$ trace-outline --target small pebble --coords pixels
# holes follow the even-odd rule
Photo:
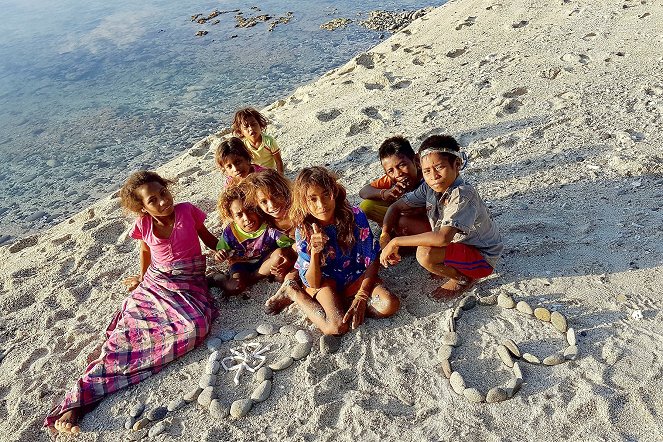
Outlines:
[[[569,327],[566,334],[567,341],[569,345],[569,346],[573,346],[577,345],[577,341],[575,331],[573,327]]]
[[[309,333],[305,330],[299,329],[295,334],[295,339],[300,343],[305,343],[312,342],[312,339]]]
[[[540,359],[537,357],[529,353],[525,353],[522,355],[522,359],[529,363],[534,364],[540,364]]]
[[[513,372],[516,378],[520,378],[521,380],[523,379],[523,375],[519,364],[517,363],[519,362],[514,362],[513,367]]]
[[[475,307],[476,305],[476,297],[472,295],[470,295],[465,297],[460,301],[459,306],[460,307],[464,310],[469,310]]]
[[[538,319],[545,322],[549,322],[550,320],[551,315],[549,310],[545,308],[542,307],[538,307],[534,309],[534,316]]]
[[[153,422],[158,421],[164,419],[167,414],[168,411],[166,407],[162,406],[160,406],[149,411],[147,415],[148,419]]]
[[[503,345],[499,345],[496,350],[498,355],[504,364],[509,367],[513,367],[514,362],[507,348]]]
[[[533,310],[529,304],[527,302],[523,301],[519,301],[516,305],[516,309],[519,311],[528,315],[532,315],[533,314]]]
[[[205,373],[209,375],[215,375],[217,374],[219,370],[221,365],[219,361],[217,360],[213,360],[215,361],[210,361],[206,364],[206,368]]]
[[[134,404],[129,413],[129,416],[133,417],[137,417],[141,415],[143,412],[145,408],[145,404],[141,402]]]
[[[507,383],[505,391],[506,391],[507,395],[508,398],[512,398],[520,389],[522,385],[523,381],[522,379],[518,378],[511,378],[509,382]]]
[[[455,371],[450,374],[449,381],[453,391],[460,395],[462,395],[465,388],[465,383],[463,377],[457,372]]]
[[[478,300],[479,305],[485,306],[489,306],[494,305],[497,303],[497,296],[493,294],[488,296],[483,297],[479,297]]]
[[[480,403],[485,401],[485,399],[483,395],[475,388],[466,388],[463,390],[463,394],[467,400],[473,403]]]
[[[552,312],[550,317],[550,321],[557,330],[563,333],[567,331],[567,321],[566,319],[561,313],[557,312]]]
[[[126,420],[124,425],[125,429],[130,430],[132,429],[136,421],[136,418],[131,416],[128,416]]]
[[[220,351],[215,351],[211,353],[208,358],[208,363],[212,363],[221,359],[222,355]]]
[[[287,324],[281,327],[280,326],[279,332],[284,335],[287,336],[291,336],[295,334],[297,332],[298,328],[291,324]]]
[[[521,357],[521,353],[517,345],[513,340],[510,339],[506,339],[501,342],[514,357],[519,358]]]
[[[188,403],[196,401],[203,389],[199,387],[194,388],[196,389],[191,390],[183,396],[183,399]]]
[[[263,323],[258,326],[256,330],[259,334],[264,335],[271,335],[277,332],[278,330],[276,326],[272,324],[267,323]]]
[[[578,352],[578,347],[575,345],[571,346],[570,346],[565,349],[563,354],[566,360],[574,360],[577,358]]]
[[[307,357],[311,350],[312,346],[312,342],[303,342],[305,343],[300,343],[295,346],[292,351],[291,354],[292,359],[296,360],[300,360]]]
[[[222,419],[226,418],[229,414],[229,407],[224,403],[218,399],[214,399],[210,402],[209,409],[211,416],[217,419]]]
[[[256,381],[261,382],[265,380],[271,380],[273,377],[273,372],[271,368],[263,366],[257,371],[256,376]]]
[[[452,370],[450,362],[447,358],[441,361],[442,370],[446,378],[449,379],[452,373]]]
[[[218,336],[218,338],[225,342],[231,341],[235,337],[236,333],[235,331],[231,330],[223,330]]]
[[[543,359],[543,364],[549,366],[557,365],[562,363],[566,360],[563,355],[558,354],[554,354],[547,357]]]
[[[208,387],[214,386],[216,384],[217,376],[215,375],[207,374],[203,374],[200,379],[199,382],[199,387],[204,389]]]
[[[442,343],[445,345],[451,346],[455,347],[458,346],[458,334],[455,332],[447,332],[443,335],[442,339]]]
[[[488,391],[486,398],[486,403],[495,403],[503,401],[508,398],[507,394],[505,390],[499,387],[495,387]]]
[[[172,400],[168,403],[167,408],[168,412],[173,412],[178,410],[184,407],[187,403],[184,398],[180,397]]]
[[[500,307],[509,309],[514,308],[516,304],[512,297],[510,295],[503,293],[502,293],[498,295],[497,299],[497,303]]]
[[[208,408],[211,401],[216,398],[216,395],[213,387],[207,387],[201,392],[197,399],[198,404],[204,407],[204,408]]]
[[[463,311],[461,307],[456,307],[453,313],[453,319],[456,320],[462,317],[462,315]]]
[[[439,348],[438,353],[438,357],[440,361],[446,360],[450,359],[453,349],[454,348],[448,345],[444,345]]]
[[[322,355],[336,353],[340,347],[341,343],[341,337],[334,335],[322,335],[320,338],[320,351]]]
[[[150,422],[148,418],[142,418],[134,423],[133,428],[134,431],[137,431],[142,429],[146,427]]]
[[[250,397],[254,402],[263,402],[268,398],[271,393],[272,383],[270,380],[264,380],[255,388]]]
[[[207,341],[207,347],[209,351],[213,352],[219,350],[223,344],[223,342],[221,339],[214,337],[216,338],[212,338]]]
[[[233,339],[236,341],[240,341],[245,340],[252,339],[258,336],[258,332],[254,329],[249,329],[238,332]]]
[[[150,429],[147,435],[151,438],[155,437],[160,434],[164,432],[167,428],[167,426],[166,422],[161,421],[163,422],[159,422],[151,428]]]
[[[274,371],[278,371],[283,370],[289,367],[293,364],[294,360],[292,357],[285,357],[280,360],[270,365],[268,367]]]
[[[253,401],[250,399],[240,399],[242,400],[237,400],[233,402],[231,406],[230,411],[231,416],[237,418],[241,417],[246,416],[251,409],[253,405]]]

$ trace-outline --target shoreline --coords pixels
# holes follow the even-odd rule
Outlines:
[[[360,187],[381,173],[376,147],[389,135],[404,134],[415,147],[431,133],[451,133],[469,155],[469,165],[463,172],[489,206],[507,243],[496,275],[474,288],[474,295],[507,295],[563,313],[578,333],[579,359],[555,367],[523,366],[525,383],[514,398],[498,404],[471,404],[453,392],[441,370],[437,354],[451,309],[458,302],[436,303],[424,296],[436,286],[411,256],[396,268],[381,271],[381,277],[402,300],[402,308],[392,319],[371,320],[343,338],[338,353],[323,356],[315,346],[308,358],[278,375],[270,399],[255,406],[246,418],[216,420],[194,404],[167,416],[168,430],[161,440],[354,440],[359,433],[366,440],[487,440],[528,439],[530,434],[549,435],[567,440],[655,440],[663,437],[659,424],[663,409],[663,355],[661,309],[663,305],[663,212],[659,209],[663,176],[663,80],[658,76],[663,60],[652,41],[663,43],[663,6],[630,1],[519,2],[514,0],[451,0],[369,50],[263,109],[273,124],[267,130],[279,140],[288,176],[305,166],[321,164],[339,172],[354,204]],[[0,249],[0,350],[12,349],[0,363],[1,430],[13,440],[48,440],[39,427],[48,409],[75,380],[125,295],[119,280],[139,266],[136,245],[127,235],[130,219],[121,213],[117,198],[111,195],[46,231]],[[495,353],[504,336],[516,340],[523,350],[539,356],[559,348],[563,338],[552,329],[512,311],[486,307],[465,312],[457,327],[463,345],[453,352],[452,367],[481,391],[510,380]],[[160,406],[194,386],[210,353],[203,345],[142,383],[109,396],[83,420],[80,441],[127,438],[123,420],[136,401]],[[213,134],[156,170],[176,180],[175,200],[190,201],[208,213],[207,228],[217,233],[216,194],[223,180],[213,165]],[[263,281],[248,291],[249,299],[233,299],[221,305],[221,316],[213,323],[212,336],[229,329],[239,331],[265,322],[307,329],[316,343],[319,335],[294,307],[276,317],[263,316],[261,305],[277,286]],[[252,384],[222,384],[224,398],[246,397]]]

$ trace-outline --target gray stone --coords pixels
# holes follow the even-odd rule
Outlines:
[[[460,307],[464,310],[469,310],[475,307],[476,305],[476,298],[474,295],[470,295],[465,297],[460,301],[459,306]]]
[[[273,378],[273,372],[271,368],[264,366],[257,371],[256,375],[256,379],[259,383],[265,380],[269,380]]]
[[[540,364],[540,359],[534,355],[533,355],[529,353],[523,353],[522,358],[525,361],[532,364]]]
[[[271,393],[272,383],[270,380],[264,380],[255,388],[250,397],[254,402],[263,402],[268,398]]]
[[[217,360],[213,360],[215,361],[209,361],[206,365],[205,374],[211,375],[215,375],[217,374],[219,370],[221,365],[219,361]]]
[[[448,345],[444,345],[439,348],[438,353],[438,357],[440,361],[449,359],[453,351],[453,347],[452,347]]]
[[[514,357],[519,358],[521,357],[521,353],[517,345],[513,340],[509,339],[505,339],[500,343],[505,346],[508,350]]]
[[[215,351],[211,353],[208,358],[208,363],[212,363],[216,361],[219,361],[222,357],[222,355],[220,351]]]
[[[149,420],[153,422],[161,420],[165,418],[168,412],[167,408],[163,406],[160,406],[153,409],[148,412],[147,417]]]
[[[449,381],[453,391],[460,395],[462,395],[465,388],[465,383],[463,377],[457,372],[455,371],[450,374]]]
[[[143,412],[145,408],[145,404],[141,402],[138,402],[133,406],[129,412],[129,416],[133,417],[137,417],[141,415]]]
[[[294,360],[293,358],[288,356],[281,359],[269,365],[269,368],[273,370],[274,371],[278,371],[283,370],[289,367],[293,364]]]
[[[295,334],[295,339],[300,343],[305,343],[312,342],[312,338],[310,334],[305,330],[299,329]]]
[[[206,345],[207,345],[208,350],[212,352],[215,351],[219,350],[223,344],[223,341],[220,339],[215,337],[208,340]]]
[[[228,416],[230,411],[228,406],[222,401],[218,399],[213,399],[210,403],[209,407],[210,415],[216,419],[223,419]]]
[[[571,346],[570,346],[565,349],[563,354],[566,360],[574,360],[577,358],[578,352],[578,347],[575,345]]]
[[[518,378],[511,378],[507,384],[505,389],[508,398],[512,398],[520,389],[522,385],[523,381],[522,379]]]
[[[515,377],[518,378],[523,379],[523,375],[519,364],[518,362],[514,362],[513,367],[513,372]]]
[[[251,409],[253,405],[253,401],[250,399],[240,399],[242,400],[237,400],[233,402],[230,409],[230,413],[232,417],[238,418],[243,417],[247,415]]]
[[[238,332],[233,339],[236,341],[240,341],[245,340],[252,339],[258,336],[258,332],[254,329],[249,329]]]
[[[449,379],[453,371],[451,367],[450,361],[447,359],[445,359],[441,361],[441,365],[443,373],[447,379]]]
[[[147,418],[143,418],[141,419],[136,421],[133,426],[132,428],[135,432],[144,428],[148,425],[150,424],[150,420]]]
[[[200,393],[197,399],[198,404],[204,407],[204,408],[208,408],[211,401],[216,398],[216,394],[213,387],[207,387]]]
[[[167,423],[162,421],[163,422],[159,422],[149,429],[148,436],[151,438],[155,437],[160,434],[164,432],[167,428]]]
[[[191,390],[184,395],[183,398],[188,403],[196,401],[203,389],[199,387],[195,387],[197,388]]]
[[[497,296],[493,294],[491,295],[486,296],[482,297],[479,297],[478,300],[479,305],[486,306],[491,306],[496,304],[497,302]]]
[[[573,346],[577,345],[577,341],[575,331],[573,327],[569,327],[566,333],[567,343],[568,341],[569,346]]]
[[[264,335],[271,335],[277,332],[278,328],[274,325],[269,323],[263,323],[258,326],[256,330],[259,334]]]
[[[473,403],[480,403],[485,401],[485,399],[483,395],[475,388],[464,388],[463,393],[464,397],[469,401]]]
[[[458,346],[458,334],[455,332],[447,332],[443,335],[442,339],[442,343],[445,345],[451,346],[455,347]]]
[[[488,391],[486,398],[486,403],[495,403],[503,401],[508,398],[507,394],[505,390],[499,387],[495,387]]]
[[[512,297],[506,293],[502,293],[498,295],[497,299],[497,303],[500,307],[509,309],[514,308],[516,304]]]
[[[551,313],[550,321],[557,330],[563,333],[567,332],[567,321],[565,317],[560,313],[555,311]]]
[[[547,357],[543,359],[543,364],[549,366],[557,365],[562,363],[566,360],[564,356],[560,354],[556,353]]]
[[[509,367],[513,367],[513,360],[507,348],[503,345],[499,345],[496,350],[498,355],[504,364]]]
[[[136,418],[131,416],[129,416],[125,421],[124,427],[128,430],[131,430],[136,421]]]
[[[533,310],[529,304],[527,302],[523,301],[519,301],[516,305],[516,309],[519,311],[528,315],[533,315]]]
[[[453,313],[453,319],[456,320],[462,317],[463,309],[460,307],[456,307]]]
[[[312,342],[304,342],[302,343],[298,343],[293,349],[291,353],[291,357],[295,360],[300,360],[307,357],[311,350],[312,346]]]
[[[279,332],[284,335],[287,336],[291,336],[295,334],[297,332],[298,328],[291,324],[287,324],[281,327],[280,326]]]
[[[204,389],[208,387],[214,386],[216,383],[217,377],[216,375],[208,374],[203,374],[200,379],[199,382],[199,387]]]
[[[336,353],[340,347],[342,340],[340,336],[332,335],[322,335],[320,338],[320,350],[321,354],[329,354]]]
[[[176,398],[170,401],[167,406],[167,410],[170,412],[173,412],[178,410],[184,407],[187,403],[184,398],[180,397],[181,398]]]
[[[550,320],[551,315],[549,310],[545,308],[542,307],[538,307],[534,309],[534,316],[538,319],[545,322],[549,322]]]
[[[236,333],[235,331],[231,330],[223,330],[218,336],[218,338],[225,342],[231,341],[235,337]]]

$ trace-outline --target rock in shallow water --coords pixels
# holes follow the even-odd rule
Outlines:
[[[240,399],[242,400],[237,400],[233,402],[231,406],[230,411],[231,416],[237,418],[242,417],[247,415],[251,409],[253,405],[253,401],[250,399]]]

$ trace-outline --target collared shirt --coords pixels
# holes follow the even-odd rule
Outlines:
[[[433,231],[439,231],[441,227],[450,226],[460,230],[453,238],[452,242],[462,243],[476,247],[490,264],[494,267],[503,249],[503,241],[500,233],[488,209],[472,185],[459,176],[443,193],[435,192],[429,185],[425,183],[402,197],[407,204],[412,207],[426,207],[427,215]]]
[[[246,138],[242,138],[242,140],[252,156],[252,162],[266,168],[276,169],[276,161],[273,156],[281,150],[274,138],[264,133],[261,133],[262,139],[260,146],[255,146]]]

